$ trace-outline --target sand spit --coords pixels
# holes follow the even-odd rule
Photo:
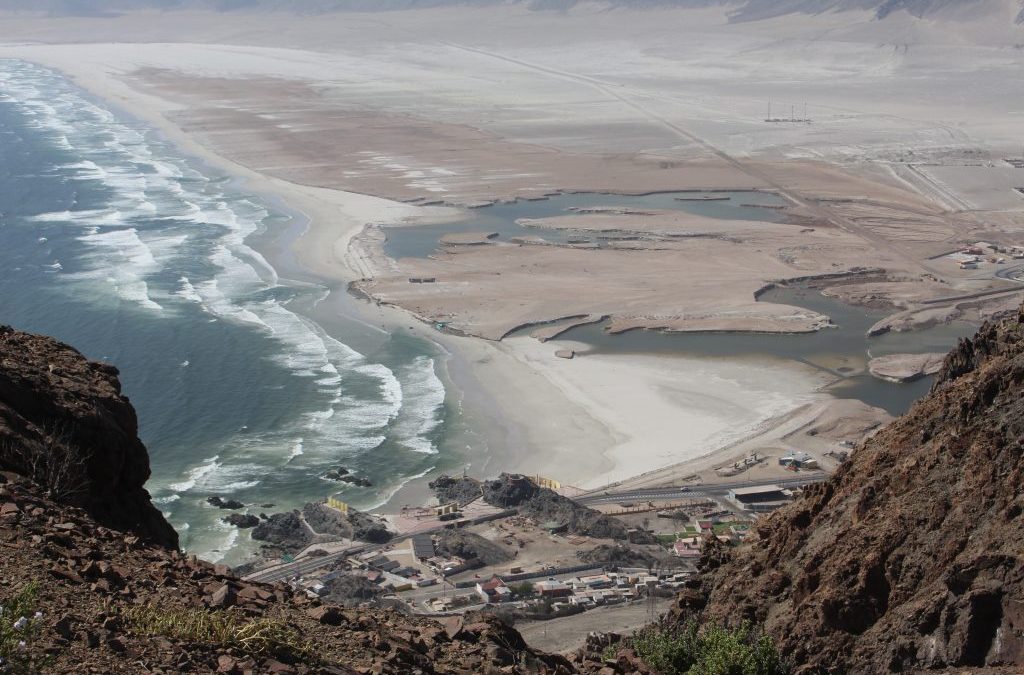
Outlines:
[[[873,358],[869,363],[868,368],[872,376],[892,382],[901,383],[913,381],[925,376],[937,373],[940,369],[945,357],[945,353],[928,353],[924,354],[896,354]]]

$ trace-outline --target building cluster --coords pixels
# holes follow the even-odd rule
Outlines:
[[[709,535],[715,536],[724,543],[739,544],[746,540],[749,533],[749,523],[741,522],[716,522],[710,519],[695,518],[691,526],[694,534],[678,537],[672,546],[673,555],[684,560],[695,560],[700,557],[705,538]]]
[[[498,576],[476,583],[476,592],[479,602],[488,604],[517,603],[522,607],[544,606],[557,613],[568,608],[590,609],[599,606],[612,605],[639,599],[657,589],[679,589],[689,575],[688,572],[654,574],[645,572],[609,572],[575,577],[561,580],[551,577],[538,581],[510,586]]]
[[[951,254],[950,258],[959,265],[960,269],[977,269],[981,263],[1004,264],[1007,260],[1003,256],[1007,255],[1015,259],[1024,259],[1024,246],[1002,246],[985,242],[978,242]]]

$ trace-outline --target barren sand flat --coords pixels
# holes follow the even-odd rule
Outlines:
[[[574,315],[594,314],[611,316],[614,324],[686,330],[689,321],[699,321],[702,330],[728,329],[739,319],[748,322],[750,330],[806,331],[826,320],[815,312],[754,301],[755,292],[773,278],[793,276],[793,269],[782,262],[731,242],[714,239],[694,239],[673,243],[671,249],[630,251],[606,249],[582,250],[568,247],[497,244],[461,248],[456,252],[441,252],[427,259],[402,259],[396,275],[378,266],[373,279],[357,282],[357,288],[378,300],[397,305],[433,322],[444,322],[457,331],[496,340],[519,327]],[[435,277],[433,284],[410,284],[408,278]],[[716,329],[715,318],[719,316],[724,324]],[[383,259],[378,250],[375,260]]]
[[[532,144],[512,143],[474,127],[433,121],[422,116],[389,114],[337,100],[319,82],[246,78],[202,78],[170,71],[147,69],[132,77],[144,90],[185,105],[171,117],[183,129],[201,136],[221,154],[253,169],[299,183],[374,194],[395,199],[433,201],[471,205],[496,199],[535,198],[559,190],[642,192],[670,190],[679,187],[757,188],[764,182],[739,171],[719,159],[696,153],[685,165],[656,154],[645,156],[605,153],[599,157],[563,152]]]
[[[576,228],[583,232],[613,230],[618,233],[641,235],[627,245],[584,250],[570,246],[536,246],[494,241],[487,245],[443,249],[428,258],[404,258],[396,262],[384,257],[379,234],[358,237],[355,244],[376,269],[371,277],[356,284],[361,291],[381,301],[401,306],[432,322],[442,322],[460,332],[496,340],[524,325],[550,322],[567,316],[594,315],[610,317],[613,332],[645,327],[683,331],[806,332],[827,324],[827,318],[803,309],[755,301],[756,292],[771,282],[808,276],[850,273],[871,262],[872,269],[906,270],[902,257],[877,250],[869,243],[838,227],[721,220],[679,213],[632,216],[587,213],[526,221],[534,227]],[[906,280],[898,283],[898,293],[908,297],[933,297],[946,291],[944,286],[904,273]],[[876,296],[885,298],[888,274],[873,274]],[[434,278],[430,285],[408,283],[410,278]]]
[[[614,443],[599,453],[610,465],[598,474],[587,468],[563,468],[559,480],[578,483],[580,487],[595,487],[629,476],[641,474],[675,462],[698,457],[747,435],[761,421],[784,414],[803,404],[826,397],[815,391],[823,382],[821,374],[809,368],[795,368],[789,363],[750,359],[732,362],[712,359],[634,355],[586,355],[586,345],[563,340],[541,343],[527,336],[504,340],[499,348],[530,369],[541,373],[571,400],[577,402],[616,432]],[[556,348],[575,349],[578,355],[571,361],[551,358]],[[558,425],[557,416],[542,423]],[[558,452],[558,442],[551,449]]]

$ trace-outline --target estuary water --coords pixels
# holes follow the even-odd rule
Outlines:
[[[333,320],[330,334],[308,316],[328,294],[326,286],[283,279],[250,243],[259,236],[297,225],[291,216],[214,171],[189,160],[147,126],[112,111],[52,71],[26,62],[0,62],[0,323],[54,336],[120,368],[124,390],[138,410],[141,436],[150,451],[153,476],[147,487],[180,534],[183,547],[207,559],[239,563],[253,546],[248,535],[220,521],[228,512],[207,505],[207,496],[229,496],[247,504],[247,512],[278,511],[333,494],[363,509],[383,504],[410,479],[456,462],[449,434],[459,410],[445,396],[435,345],[406,335],[372,331],[355,321]],[[359,487],[323,479],[324,472],[341,465],[374,485]]]

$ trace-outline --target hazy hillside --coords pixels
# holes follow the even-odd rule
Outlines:
[[[390,11],[447,6],[481,6],[511,4],[524,4],[537,11],[563,10],[580,4],[593,3],[632,8],[726,6],[733,20],[755,20],[776,17],[794,13],[811,14],[838,11],[873,11],[879,19],[903,11],[917,17],[927,17],[948,11],[953,16],[1013,3],[1024,6],[1021,0],[598,0],[483,0],[0,0],[0,10],[34,11],[62,15],[86,15],[99,16],[136,9],[209,9],[223,11],[269,10],[305,14],[338,11]],[[1016,20],[1024,20],[1024,7]]]

